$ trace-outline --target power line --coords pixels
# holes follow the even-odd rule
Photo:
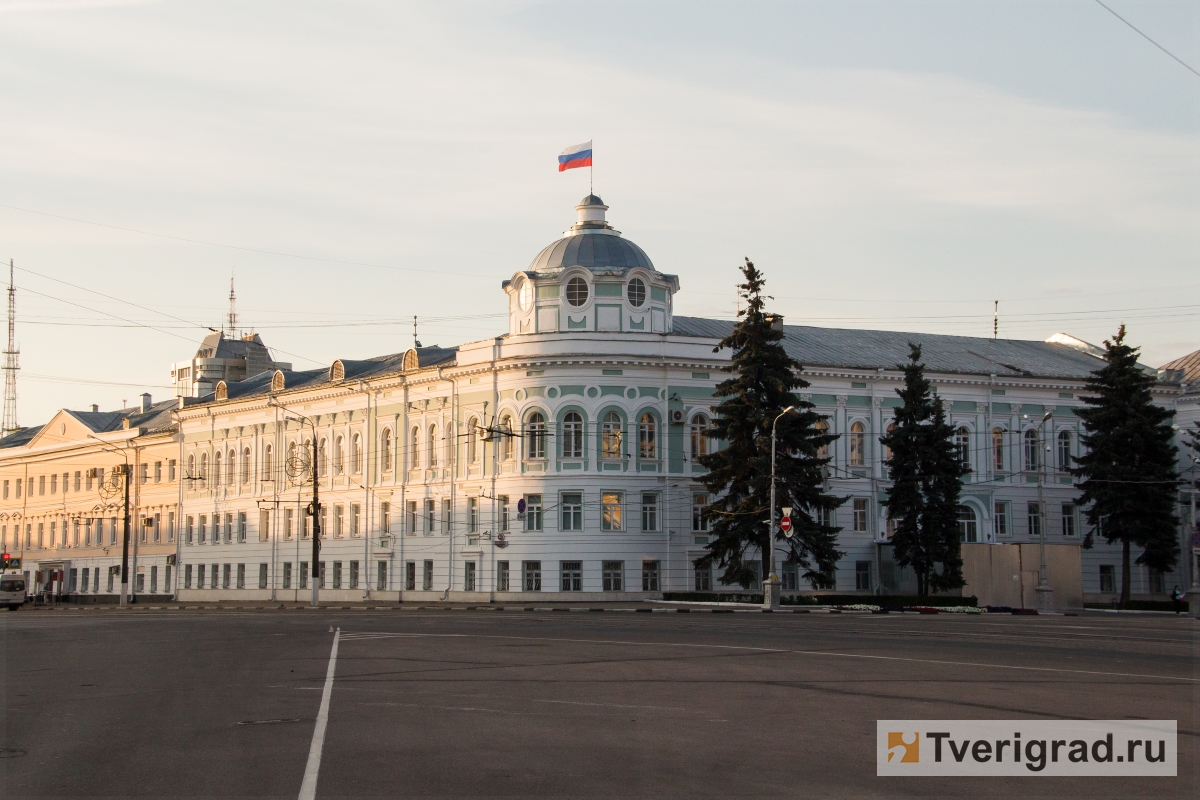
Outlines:
[[[1101,6],[1118,19],[1178,63],[1198,77],[1200,77],[1200,73],[1188,64],[1168,50],[1119,14],[1101,0],[1094,0]]]

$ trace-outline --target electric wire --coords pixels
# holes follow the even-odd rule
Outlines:
[[[1101,0],[1094,1],[1127,26],[1192,73],[1200,78],[1200,73],[1195,69],[1175,55],[1115,11]]]

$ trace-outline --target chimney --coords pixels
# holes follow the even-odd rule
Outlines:
[[[774,330],[783,331],[783,315],[771,313],[766,315],[767,319]]]
[[[99,409],[97,404],[92,404],[91,407],[91,411],[94,413],[98,412]]]
[[[152,403],[152,397],[150,393],[143,393],[141,396],[141,411],[144,413],[150,410]]]

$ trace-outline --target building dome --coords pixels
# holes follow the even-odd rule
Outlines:
[[[544,248],[533,261],[529,268],[530,272],[574,266],[589,268],[611,268],[626,269],[640,267],[653,270],[654,266],[645,252],[639,246],[624,238],[606,222],[604,213],[608,208],[598,196],[590,194],[576,206],[578,221],[563,237]]]

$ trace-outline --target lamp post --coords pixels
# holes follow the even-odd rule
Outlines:
[[[309,418],[284,406],[272,396],[268,400],[268,405],[278,408],[292,415],[283,419],[308,422],[313,429],[311,468],[311,477],[313,485],[313,500],[307,510],[313,520],[313,545],[311,569],[312,593],[311,605],[315,607],[319,606],[320,553],[321,517],[321,506],[319,500],[319,444],[314,422]]]
[[[1049,445],[1044,443],[1044,426],[1054,415],[1047,410],[1038,426],[1037,477],[1040,558],[1039,583],[1035,590],[1037,610],[1041,613],[1052,611],[1054,603],[1054,592],[1048,581],[1048,573],[1045,544],[1046,528],[1046,519],[1044,499],[1044,486],[1045,454],[1050,451]]]
[[[774,542],[776,498],[776,427],[780,418],[796,410],[794,406],[789,406],[776,416],[772,423],[771,436],[771,463],[769,501],[770,505],[767,538],[767,543],[764,553],[764,572],[768,576],[764,582],[764,590],[763,609],[772,610],[778,606],[780,593],[780,581],[775,573],[774,564]]]
[[[104,441],[88,433],[87,437],[101,443],[102,448],[121,456],[125,461],[121,469],[124,484],[123,489],[123,528],[122,557],[120,579],[120,607],[127,607],[129,602],[129,554],[131,534],[130,499],[131,466],[128,462],[128,455],[122,450],[118,450],[108,446]],[[102,477],[98,482],[98,490],[104,498],[104,493],[103,489],[104,483]]]

